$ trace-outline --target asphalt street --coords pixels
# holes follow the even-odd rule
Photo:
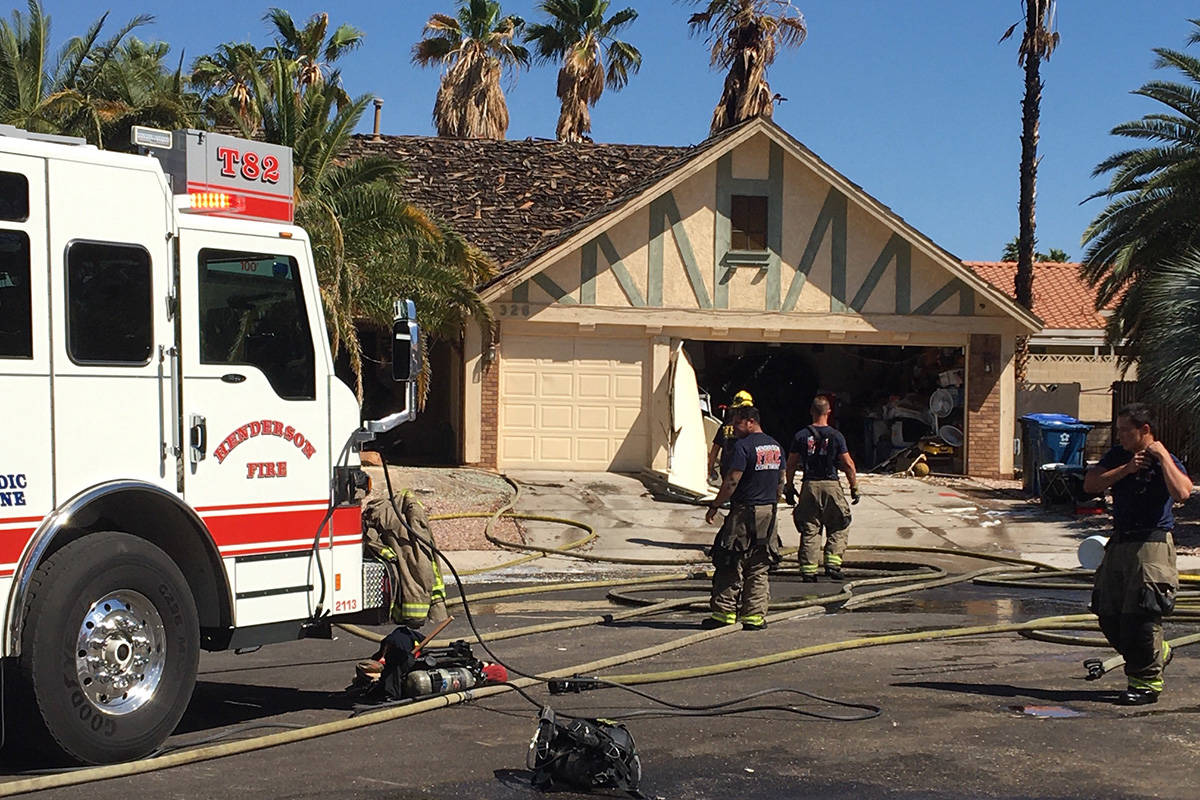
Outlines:
[[[793,707],[724,716],[670,717],[664,707],[615,688],[553,697],[543,688],[532,690],[532,703],[514,692],[342,734],[174,769],[40,793],[44,798],[225,798],[536,798],[524,760],[540,703],[548,703],[560,714],[613,717],[626,715],[643,763],[643,793],[649,798],[1096,798],[1192,798],[1200,745],[1200,668],[1194,653],[1183,649],[1168,670],[1167,691],[1157,705],[1129,710],[1112,704],[1124,681],[1118,671],[1096,682],[1085,681],[1082,660],[1111,652],[996,635],[840,652],[717,676],[646,685],[641,688],[677,705],[712,704],[777,686],[883,709],[876,718],[842,723],[807,715],[861,713],[800,695],[781,693],[752,701]],[[205,654],[195,697],[169,748],[268,734],[282,725],[308,725],[345,718],[354,712],[344,691],[357,661],[371,654],[374,644],[344,634],[334,641],[306,640],[243,654]],[[868,609],[779,622],[761,633],[740,631],[606,672],[614,674],[689,667],[876,634],[1005,622],[1084,611],[1085,592],[993,588],[964,584],[911,594]],[[573,665],[695,633],[704,612],[685,611],[495,642],[492,650],[515,670],[533,672]],[[474,608],[478,627],[485,631],[601,613],[609,604],[602,588],[481,601]],[[800,598],[815,590],[782,574],[772,584],[775,600]],[[937,561],[951,573],[979,567],[970,559],[946,558]],[[703,585],[685,584],[661,597],[703,593]],[[447,633],[468,636],[461,612]],[[1171,626],[1169,636],[1193,632],[1194,628]],[[815,591],[832,592],[838,587],[823,581]]]

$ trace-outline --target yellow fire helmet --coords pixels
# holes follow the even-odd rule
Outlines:
[[[741,390],[734,395],[732,407],[753,406],[753,399],[749,391]]]

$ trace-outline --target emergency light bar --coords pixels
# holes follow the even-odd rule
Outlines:
[[[173,134],[169,131],[140,126],[133,126],[131,130],[131,143],[136,147],[170,149],[173,145]]]
[[[189,192],[190,210],[195,212],[222,211],[236,210],[235,198],[228,194],[217,192]]]
[[[294,219],[292,152],[290,148],[206,131],[188,129],[172,132],[170,148],[150,151],[161,162],[176,195],[189,195],[191,199],[190,211],[215,215],[291,223]]]

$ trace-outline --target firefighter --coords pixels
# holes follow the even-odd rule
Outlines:
[[[709,452],[707,469],[710,480],[719,481],[723,478],[728,466],[728,462],[731,451],[736,439],[732,422],[732,415],[735,408],[753,406],[753,398],[747,390],[741,390],[734,395],[732,405],[727,410],[722,424],[718,429]],[[717,471],[718,459],[720,464],[720,472]]]
[[[1181,463],[1156,438],[1154,413],[1146,404],[1135,403],[1120,409],[1116,424],[1118,442],[1085,474],[1084,491],[1099,494],[1111,488],[1114,531],[1095,576],[1091,605],[1106,639],[1124,657],[1127,688],[1116,700],[1120,705],[1143,705],[1155,703],[1163,689],[1163,670],[1173,653],[1162,637],[1162,617],[1173,612],[1179,582],[1172,531],[1174,527],[1173,502],[1183,502],[1191,493],[1192,483]]]
[[[705,521],[712,524],[722,504],[729,499],[730,508],[714,540],[711,553],[714,570],[710,603],[711,615],[702,622],[703,628],[715,628],[740,622],[744,630],[762,630],[767,626],[764,617],[769,604],[769,567],[780,560],[780,541],[776,528],[776,509],[782,484],[782,448],[774,439],[762,432],[759,411],[752,406],[742,405],[732,411],[732,424],[737,438],[730,449],[729,465],[719,492],[709,505]]]
[[[793,519],[801,539],[799,556],[802,578],[806,582],[816,582],[821,554],[821,528],[825,528],[824,566],[827,576],[834,580],[842,580],[843,555],[847,545],[851,513],[843,494],[838,475],[839,468],[847,474],[853,505],[859,502],[856,469],[842,434],[828,425],[831,405],[827,397],[818,394],[810,408],[812,423],[799,430],[793,438],[787,460],[785,493],[790,503],[795,503]],[[799,467],[803,473],[802,485],[797,499],[793,476]]]

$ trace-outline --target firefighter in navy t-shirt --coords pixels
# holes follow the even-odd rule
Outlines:
[[[803,470],[803,481],[792,517],[801,538],[799,557],[802,580],[815,583],[820,563],[822,525],[826,531],[824,562],[826,574],[835,581],[842,578],[843,555],[847,545],[851,513],[843,494],[838,475],[839,469],[847,473],[853,504],[859,500],[856,469],[841,433],[827,424],[831,408],[828,398],[818,394],[810,408],[813,422],[796,433],[792,441],[787,461],[785,491],[790,501],[795,498],[794,477],[797,467]]]
[[[1143,705],[1156,702],[1163,689],[1163,670],[1172,653],[1162,636],[1162,617],[1173,612],[1179,582],[1172,531],[1174,527],[1173,502],[1183,502],[1191,493],[1192,483],[1180,462],[1156,439],[1154,414],[1148,406],[1135,402],[1119,411],[1116,426],[1119,445],[1112,448],[1085,475],[1084,491],[1097,494],[1111,488],[1114,534],[1107,543],[1101,564],[1095,572],[1091,607],[1108,642],[1124,657],[1128,689],[1117,698],[1121,705]]]
[[[734,395],[732,404],[726,413],[722,424],[718,429],[714,437],[708,456],[708,475],[710,480],[720,482],[728,468],[729,459],[736,440],[732,422],[734,410],[738,408],[752,406],[754,402],[749,391],[741,390]],[[719,458],[720,470],[716,470]]]
[[[780,540],[776,530],[775,512],[782,483],[783,451],[777,441],[762,432],[759,411],[752,406],[741,406],[733,410],[733,425],[737,438],[731,450],[729,466],[718,494],[711,503],[705,518],[707,523],[712,524],[722,503],[730,500],[730,509],[714,540],[711,553],[714,570],[710,603],[711,616],[703,621],[702,627],[713,628],[740,622],[744,630],[762,630],[766,625],[764,617],[769,605],[769,567],[780,560]]]

